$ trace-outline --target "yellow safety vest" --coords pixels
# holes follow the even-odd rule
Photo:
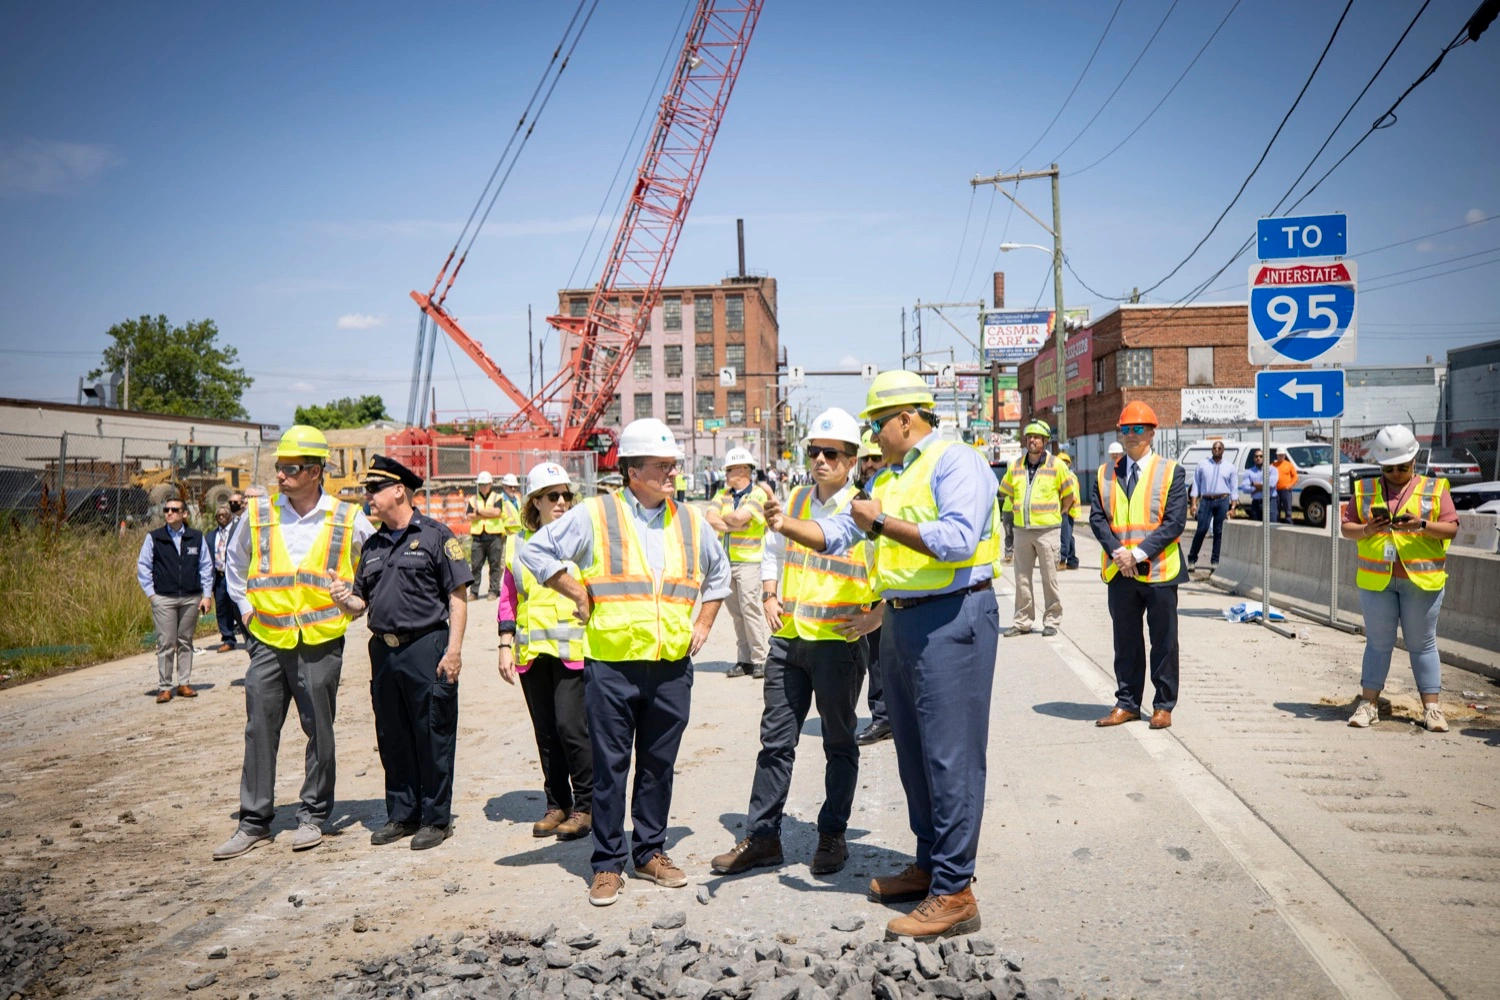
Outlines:
[[[1163,523],[1168,494],[1178,463],[1152,453],[1143,465],[1133,494],[1127,498],[1122,484],[1116,484],[1116,463],[1107,462],[1098,469],[1098,480],[1101,505],[1108,512],[1112,531],[1126,548],[1135,549]],[[1147,575],[1134,578],[1148,584],[1177,579],[1182,567],[1179,539],[1175,538],[1156,557],[1147,563]],[[1101,577],[1107,583],[1120,573],[1109,551],[1101,551]]]
[[[621,493],[585,500],[584,507],[593,527],[593,562],[581,573],[594,605],[586,630],[589,654],[591,658],[613,662],[638,660],[667,661],[687,657],[692,631],[692,610],[701,588],[699,556],[701,533],[707,529],[700,514],[690,506],[667,499],[663,520],[663,570],[658,581],[652,571],[636,521]]]
[[[1009,467],[1000,488],[1003,495],[1014,499],[1015,523],[1017,527],[1040,528],[1059,526],[1062,522],[1062,501],[1069,496],[1070,472],[1052,455],[1047,453],[1033,476],[1028,476],[1025,458]]]
[[[503,495],[493,491],[486,497],[481,496],[477,493],[466,498],[471,522],[470,531],[471,536],[505,533],[505,517],[489,518],[478,517],[478,510],[484,507],[495,506]]]
[[[292,565],[280,532],[280,510],[277,495],[256,498],[249,511],[250,557],[246,579],[246,596],[255,613],[246,623],[247,630],[263,643],[282,649],[294,648],[300,640],[309,644],[325,643],[344,635],[350,620],[332,601],[329,591],[334,579],[352,583],[355,574],[354,529],[359,507],[339,500],[328,513],[319,534],[300,567]]]
[[[959,562],[944,562],[881,536],[873,540],[873,554],[870,560],[870,585],[875,593],[883,596],[892,591],[940,593],[953,585],[957,570],[993,563],[999,550],[999,501],[992,505],[989,537],[982,538],[970,558]],[[956,443],[941,439],[922,452],[898,477],[889,467],[878,474],[870,490],[872,497],[880,502],[882,510],[887,516],[919,524],[938,520],[940,512],[931,487],[932,468],[941,454]]]
[[[531,533],[527,531],[516,545],[512,545],[507,562],[516,587],[516,663],[523,667],[529,665],[538,655],[549,654],[563,661],[583,660],[589,655],[585,628],[573,617],[577,606],[568,598],[539,582],[520,560],[519,555]],[[566,571],[576,579],[582,577],[577,567],[568,562]]]
[[[770,498],[764,488],[757,484],[752,486],[741,504],[754,510],[754,516],[743,529],[728,534],[726,548],[731,563],[761,562],[763,555],[766,526],[762,511],[765,500]],[[718,504],[720,516],[724,516],[733,512],[735,508],[731,492],[727,487],[720,490],[713,500]]]
[[[1359,588],[1372,591],[1385,590],[1393,574],[1392,552],[1400,560],[1410,580],[1421,589],[1428,591],[1442,590],[1446,582],[1445,559],[1450,540],[1432,538],[1413,532],[1396,532],[1388,530],[1358,540],[1356,581]],[[1391,511],[1392,518],[1403,512],[1424,520],[1433,520],[1440,511],[1442,495],[1450,488],[1446,478],[1417,475],[1411,492],[1399,511]],[[1353,490],[1355,511],[1359,523],[1369,523],[1373,506],[1384,505],[1382,479],[1378,476],[1371,479],[1356,479]]]
[[[852,641],[834,629],[849,622],[856,613],[866,610],[878,600],[868,583],[867,543],[862,541],[840,556],[815,552],[788,538],[781,580],[783,623],[775,636],[808,640]],[[801,519],[810,519],[814,486],[803,486],[792,492],[788,505],[791,516]],[[835,512],[846,510],[856,491],[849,489],[835,507]]]
[[[508,535],[521,533],[524,529],[524,524],[522,520],[520,502],[513,498],[508,494],[502,492],[499,505],[502,512],[502,523],[504,533]]]

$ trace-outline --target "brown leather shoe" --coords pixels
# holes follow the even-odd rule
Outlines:
[[[1096,727],[1110,727],[1133,721],[1138,721],[1141,717],[1139,713],[1126,711],[1116,706],[1108,715],[1096,721]]]
[[[1158,709],[1152,714],[1149,724],[1149,728],[1154,730],[1170,728],[1172,721],[1170,711]]]
[[[558,840],[575,840],[587,835],[591,832],[591,814],[582,812],[574,811],[562,823],[558,824],[555,830],[555,835]]]
[[[198,695],[194,689],[187,685],[180,685],[174,690],[177,696],[185,698],[196,698]]]
[[[173,691],[170,689],[165,689],[158,692],[155,700],[157,704],[164,704],[170,702],[173,696]]]
[[[711,861],[711,871],[716,874],[734,875],[758,867],[773,867],[782,865],[784,861],[782,846],[778,836],[751,836],[743,839],[727,852],[714,857]]]
[[[222,643],[217,647],[216,652],[221,653],[232,651],[235,649],[235,645],[228,643]]]
[[[966,887],[962,892],[950,895],[932,895],[925,898],[910,914],[892,919],[887,925],[886,939],[910,938],[920,942],[976,932],[980,929],[979,911],[971,887]]]
[[[848,851],[844,835],[840,834],[836,835],[820,834],[817,847],[810,868],[812,874],[831,874],[840,871],[847,861]]]
[[[920,900],[925,899],[929,893],[931,884],[931,874],[912,864],[895,876],[878,877],[871,880],[868,892],[868,898],[875,902],[887,904]]]
[[[550,809],[545,812],[544,816],[533,825],[532,832],[534,837],[544,837],[553,835],[561,824],[568,818],[568,814],[560,809]]]
[[[619,873],[609,872],[596,872],[593,877],[588,896],[590,904],[596,906],[605,906],[613,904],[617,899],[624,883],[623,877]]]
[[[658,851],[643,865],[636,865],[633,872],[637,877],[654,882],[660,886],[672,888],[682,887],[687,884],[685,873],[663,853]]]

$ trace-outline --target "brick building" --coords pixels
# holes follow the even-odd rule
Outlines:
[[[718,284],[665,287],[646,332],[602,423],[615,429],[636,418],[659,417],[674,430],[688,455],[688,466],[696,472],[731,447],[745,446],[763,460],[775,458],[783,446],[781,412],[776,378],[744,373],[776,373],[780,350],[775,278],[749,275],[728,277]],[[574,316],[585,315],[591,290],[567,289],[559,291],[559,311]],[[719,368],[734,368],[740,377],[734,387],[720,386]],[[723,419],[722,431],[697,431],[698,420]]]

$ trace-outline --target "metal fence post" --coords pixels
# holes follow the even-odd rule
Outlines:
[[[66,517],[66,488],[65,481],[67,461],[67,432],[63,431],[59,439],[59,457],[57,481],[57,492],[59,508],[64,520]]]

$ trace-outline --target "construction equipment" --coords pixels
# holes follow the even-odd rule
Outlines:
[[[602,468],[615,466],[615,436],[598,425],[650,322],[671,259],[765,0],[699,0],[657,115],[619,226],[584,316],[548,316],[566,344],[566,362],[531,396],[512,382],[479,343],[466,332],[444,303],[469,253],[456,242],[428,293],[410,292],[421,311],[410,417],[425,404],[422,373],[424,354],[428,373],[437,329],[441,329],[488,375],[518,409],[491,427],[455,427],[453,432],[471,444],[469,477],[478,473],[485,441],[492,438],[497,449],[538,454],[591,450],[599,454]],[[411,427],[386,439],[388,447],[412,458],[403,462],[427,478],[458,475],[458,469],[426,469],[424,457],[441,438],[428,428]],[[524,474],[527,469],[493,467],[488,471]]]
[[[131,475],[131,485],[146,491],[150,510],[154,514],[167,500],[180,499],[197,508],[199,512],[212,512],[221,502],[226,502],[233,491],[249,485],[250,477],[245,468],[218,462],[219,447],[211,445],[172,443],[170,447],[168,461],[165,465],[139,469]]]

